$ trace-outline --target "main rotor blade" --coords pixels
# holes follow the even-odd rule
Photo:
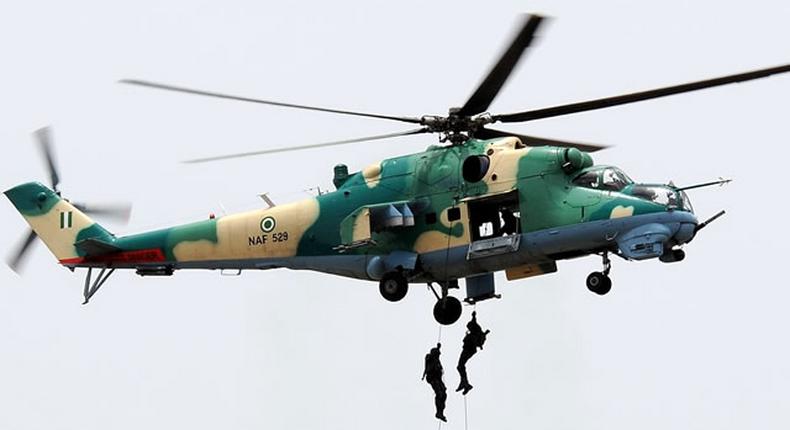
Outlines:
[[[426,133],[430,132],[429,128],[424,127],[407,131],[394,133],[357,138],[345,140],[288,147],[283,147],[265,150],[256,151],[226,155],[211,157],[188,160],[182,162],[188,164],[199,163],[259,155],[286,152],[295,151],[323,147],[335,146],[368,141],[378,140],[396,137]]]
[[[128,222],[131,212],[132,205],[124,203],[115,204],[91,205],[82,203],[72,202],[72,205],[84,213],[89,215],[93,215],[104,218],[112,218],[124,222]]]
[[[524,145],[531,146],[548,146],[569,147],[576,148],[582,151],[589,152],[593,152],[608,148],[608,146],[592,144],[580,143],[557,140],[512,133],[488,128],[483,128],[474,133],[476,138],[488,139],[500,137],[507,137],[511,136],[519,138]]]
[[[58,191],[57,187],[60,181],[55,162],[54,153],[52,148],[51,127],[44,127],[35,131],[34,134],[37,140],[40,149],[45,159],[49,173],[52,187],[54,191]]]
[[[376,118],[419,124],[421,118],[394,116],[334,109],[288,103],[231,95],[188,88],[164,84],[141,80],[128,79],[124,79],[117,82],[127,84],[148,87],[158,89],[225,99],[283,107],[349,115]]]
[[[22,265],[29,250],[29,248],[34,242],[37,236],[37,234],[31,229],[28,234],[19,244],[16,250],[12,255],[7,261],[8,266],[15,272],[19,272]]]
[[[790,64],[781,66],[763,69],[732,75],[650,90],[623,95],[610,97],[587,101],[516,113],[492,116],[494,120],[507,123],[514,122],[522,122],[594,110],[631,103],[718,86],[767,77],[773,75],[790,71]]]
[[[506,50],[477,89],[458,112],[459,116],[471,116],[486,111],[510,75],[531,42],[543,18],[537,15],[524,15],[521,27]]]

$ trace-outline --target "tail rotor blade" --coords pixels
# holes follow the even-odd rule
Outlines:
[[[90,215],[94,215],[98,217],[114,219],[124,223],[128,222],[131,212],[132,206],[127,203],[96,205],[92,205],[81,203],[71,202],[73,206],[84,213]]]
[[[50,179],[53,190],[57,192],[60,181],[55,161],[54,153],[52,146],[51,127],[44,127],[35,131],[34,133],[46,162],[49,171]]]
[[[34,242],[37,236],[37,235],[34,231],[30,230],[28,234],[19,244],[16,251],[8,258],[7,263],[10,268],[15,272],[19,273],[30,247]]]

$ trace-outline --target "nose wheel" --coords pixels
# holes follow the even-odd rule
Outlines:
[[[611,289],[612,283],[609,274],[611,267],[611,263],[607,252],[603,252],[603,272],[593,272],[587,276],[586,282],[587,288],[592,292],[599,295],[606,295]]]

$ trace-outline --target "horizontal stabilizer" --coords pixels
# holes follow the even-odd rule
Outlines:
[[[75,247],[81,252],[85,254],[85,256],[92,257],[104,255],[120,251],[121,249],[112,244],[102,240],[94,238],[81,240],[75,243]]]

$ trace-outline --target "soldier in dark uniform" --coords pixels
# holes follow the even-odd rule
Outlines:
[[[445,422],[448,421],[443,413],[447,396],[446,392],[447,390],[442,378],[443,374],[443,368],[440,361],[440,350],[441,344],[437,343],[436,347],[432,348],[429,353],[425,356],[425,367],[422,379],[427,381],[431,386],[435,394],[436,418]]]
[[[503,225],[501,231],[503,235],[516,234],[518,231],[518,219],[510,208],[505,207],[500,210],[500,213],[503,221]]]
[[[462,395],[466,395],[473,387],[468,381],[466,369],[466,364],[471,357],[476,353],[478,348],[482,350],[486,337],[490,330],[484,332],[476,320],[476,312],[473,311],[472,318],[467,324],[467,332],[463,340],[463,348],[458,362],[457,369],[460,375],[461,381],[456,391],[463,391]]]

